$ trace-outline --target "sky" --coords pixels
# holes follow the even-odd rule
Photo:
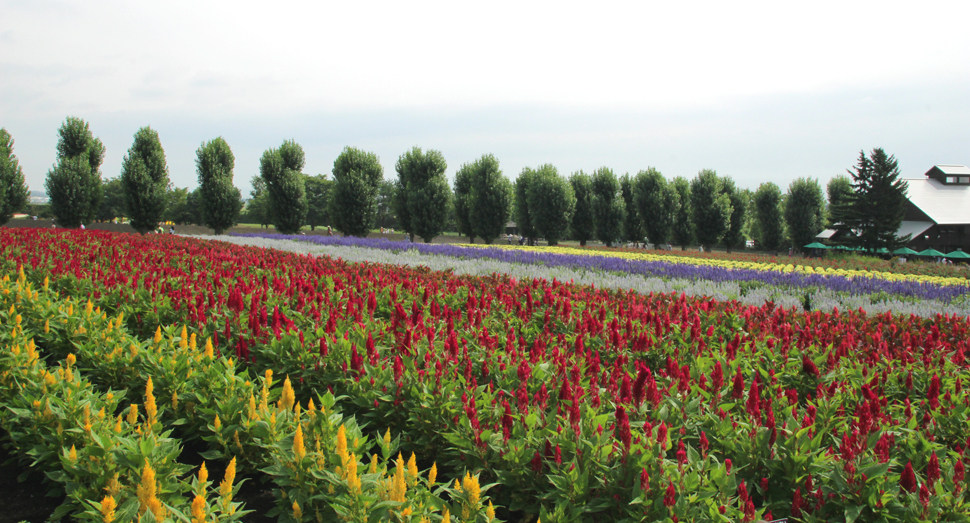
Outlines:
[[[0,125],[11,133],[28,185],[39,191],[54,162],[58,128],[68,115],[83,118],[107,148],[102,177],[116,177],[137,129],[149,125],[160,134],[174,186],[196,187],[195,152],[203,142],[222,135],[235,153],[235,183],[247,197],[263,151],[292,138],[305,148],[307,174],[330,174],[335,158],[346,145],[377,153],[387,179],[395,179],[394,161],[413,146],[442,151],[451,177],[461,165],[491,152],[511,180],[525,167],[551,163],[563,174],[606,167],[621,175],[655,167],[668,177],[694,177],[700,169],[712,169],[750,190],[769,180],[784,188],[797,177],[812,177],[823,183],[854,165],[860,151],[880,147],[897,157],[903,177],[916,178],[937,163],[970,164],[970,50],[965,37],[970,2],[541,2],[326,2],[168,1],[164,2],[0,0]]]

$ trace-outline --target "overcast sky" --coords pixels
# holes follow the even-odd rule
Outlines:
[[[390,180],[397,157],[412,146],[441,150],[449,164],[448,174],[485,153],[494,153],[512,180],[525,167],[551,162],[564,174],[607,166],[619,174],[655,167],[668,177],[691,176],[708,167],[750,189],[768,180],[785,187],[795,177],[810,176],[824,182],[853,165],[860,150],[882,147],[898,158],[904,177],[918,177],[936,163],[970,164],[970,45],[967,41],[970,2],[583,2],[322,2],[76,1],[0,0],[0,125],[11,133],[29,185],[39,191],[54,160],[58,128],[68,115],[84,118],[107,148],[103,177],[115,177],[137,129],[148,124],[159,132],[175,186],[196,187],[195,152],[202,142],[223,135],[236,154],[235,182],[247,196],[262,151],[293,138],[305,148],[308,174],[330,173],[336,155],[348,145],[378,153]]]

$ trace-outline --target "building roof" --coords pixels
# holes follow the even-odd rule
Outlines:
[[[920,179],[907,179],[909,188],[907,196],[910,202],[938,224],[970,224],[970,186],[964,185],[946,185],[933,178],[922,178]],[[970,170],[962,166],[937,166],[941,167],[959,167],[966,170],[965,174],[970,175]]]
[[[901,236],[911,235],[911,239],[915,240],[918,236],[933,226],[935,223],[922,221],[902,221],[900,228],[895,235],[903,237]]]
[[[933,167],[939,170],[944,174],[949,175],[970,175],[970,170],[967,166],[959,165],[943,164],[939,164]]]

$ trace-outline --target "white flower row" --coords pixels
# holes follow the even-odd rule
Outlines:
[[[874,300],[869,296],[840,294],[830,290],[805,291],[765,286],[743,291],[737,283],[670,279],[560,267],[516,264],[484,259],[466,259],[435,255],[423,255],[414,250],[391,251],[358,247],[328,246],[299,241],[233,236],[217,236],[209,238],[234,244],[276,249],[302,254],[323,255],[353,263],[368,262],[415,267],[422,266],[438,271],[450,270],[457,274],[477,276],[487,276],[495,273],[506,274],[520,280],[533,278],[566,282],[603,288],[630,290],[643,294],[676,292],[694,296],[703,296],[721,300],[737,300],[745,304],[759,306],[769,301],[786,308],[803,308],[807,301],[812,310],[831,311],[836,307],[840,310],[856,310],[860,308],[873,315],[890,311],[897,314],[931,317],[940,314],[970,315],[970,308],[964,303],[945,304],[936,300],[904,301],[896,299]]]

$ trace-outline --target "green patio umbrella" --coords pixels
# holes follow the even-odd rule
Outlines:
[[[914,250],[907,247],[903,247],[893,251],[893,254],[902,255],[915,255],[919,254],[918,252]]]
[[[916,254],[922,256],[937,257],[941,257],[945,256],[944,253],[931,248],[925,250]]]
[[[957,259],[970,259],[970,255],[965,252],[961,250],[957,250],[952,252],[945,255],[946,258]]]
[[[876,253],[881,254],[888,254],[889,252],[887,248],[880,248],[876,250]]]
[[[829,249],[829,247],[821,243],[817,242],[813,242],[804,246],[804,248],[813,249]]]

